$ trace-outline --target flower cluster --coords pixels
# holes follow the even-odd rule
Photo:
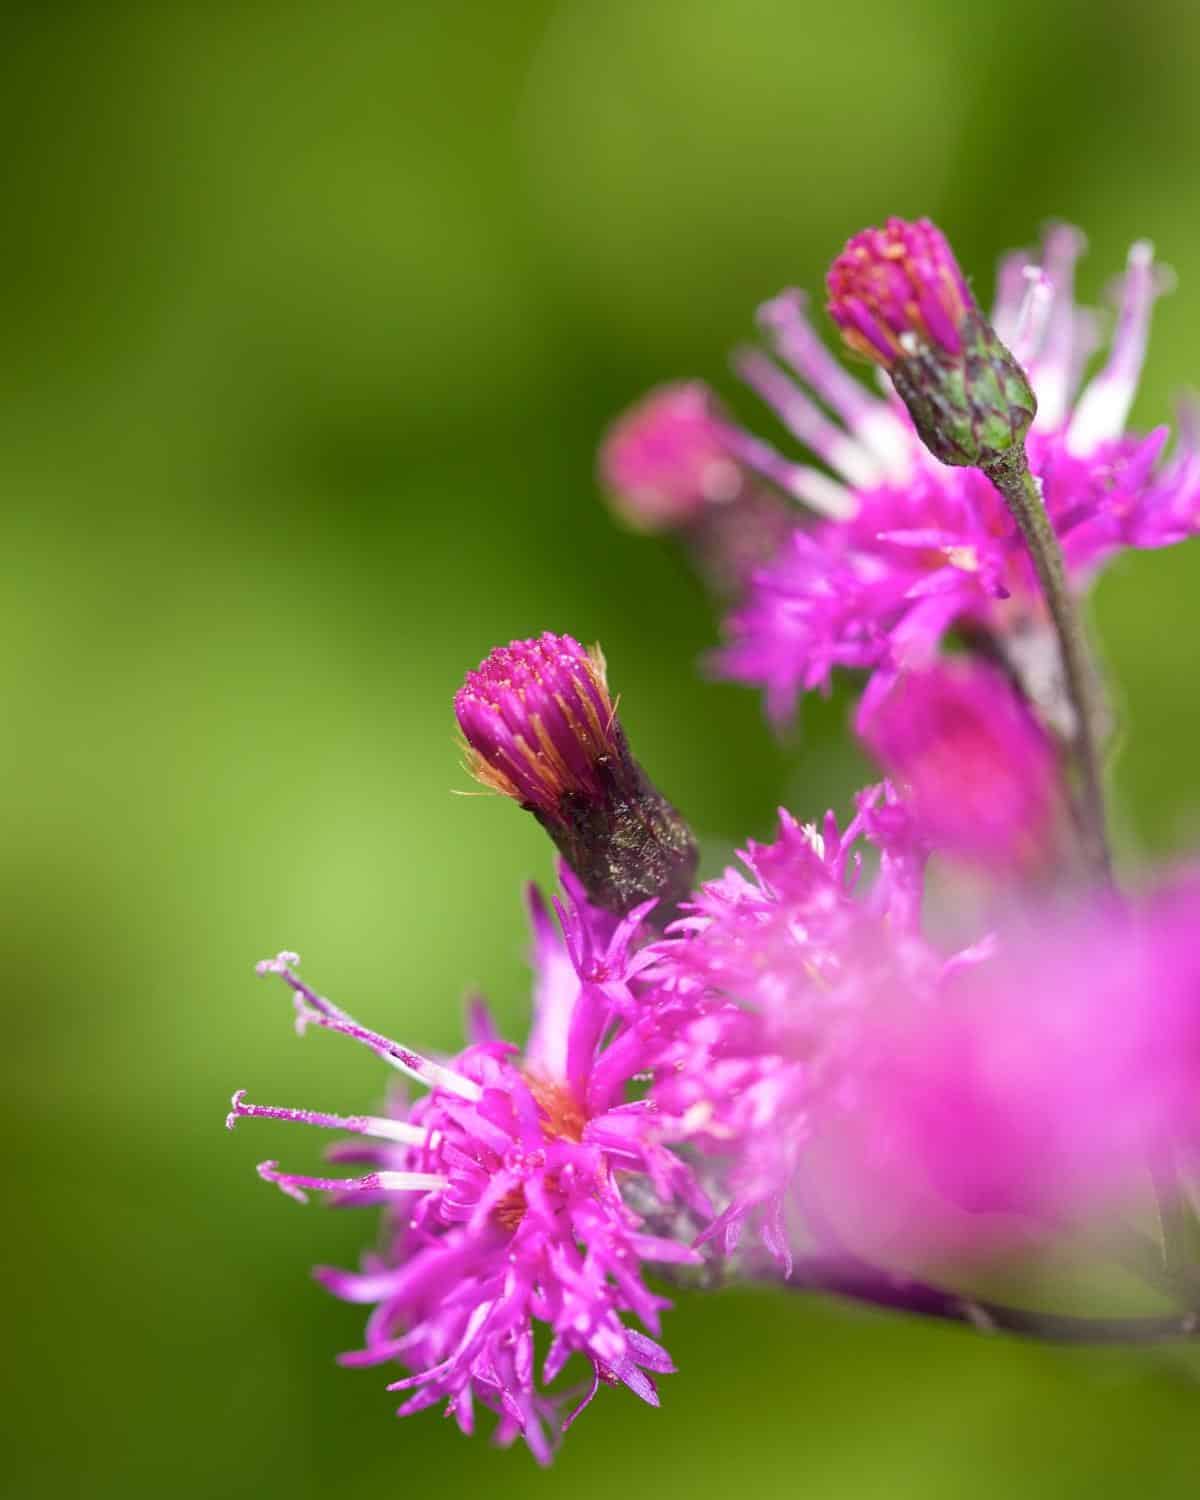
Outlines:
[[[1133,249],[1109,360],[1078,393],[1095,326],[1071,295],[1078,235],[1052,228],[1040,256],[1006,260],[991,323],[935,226],[894,220],[852,238],[829,272],[830,313],[849,347],[881,368],[890,393],[878,398],[840,369],[789,292],[761,311],[772,352],[743,351],[736,367],[813,455],[795,464],[740,427],[696,383],[661,387],[615,424],[601,448],[600,475],[619,512],[639,529],[675,532],[732,611],[721,670],[763,687],[776,722],[841,665],[870,673],[852,722],[887,779],[860,792],[851,818],[807,823],[782,810],[771,842],[747,841],[739,866],[698,885],[696,840],[631,752],[599,649],[550,632],[494,649],[465,680],[453,703],[470,774],[532,814],[561,855],[554,912],[531,890],[533,1005],[525,1046],[502,1039],[482,1001],[471,1004],[464,1050],[434,1059],[364,1027],[301,980],[294,952],[259,964],[291,990],[298,1023],[349,1036],[426,1091],[413,1102],[395,1093],[379,1114],[345,1116],[234,1100],[227,1124],[262,1116],[343,1132],[330,1157],[360,1173],[309,1177],[264,1161],[259,1174],[301,1201],[310,1190],[383,1212],[383,1237],[358,1271],[317,1270],[335,1296],[370,1307],[363,1344],[343,1364],[399,1366],[400,1415],[438,1404],[469,1434],[482,1407],[502,1444],[521,1438],[541,1462],[604,1383],[658,1405],[656,1378],[675,1368],[659,1339],[669,1283],[745,1276],[1029,1336],[1078,1340],[1189,1336],[1200,1329],[1200,1240],[1188,1184],[1200,1163],[1200,876],[1159,876],[1133,897],[1111,884],[1099,772],[1106,726],[1073,598],[1115,551],[1173,543],[1200,527],[1200,448],[1193,423],[1165,461],[1166,431],[1139,438],[1124,431],[1157,284],[1147,246]],[[989,1303],[912,1272],[915,1263],[970,1276],[993,1254],[1120,1219],[1124,1246],[1148,1203],[1169,1234],[1164,1254],[1136,1239],[1140,1269],[1186,1310],[1169,1316],[1088,1319]],[[954,905],[963,885],[984,898]]]
[[[748,1221],[786,1275],[794,1259],[787,1214],[822,1112],[847,1104],[854,1091],[853,1056],[877,1003],[897,993],[928,996],[955,960],[937,952],[920,934],[923,855],[905,809],[888,786],[864,791],[856,814],[843,831],[829,813],[818,830],[781,811],[777,839],[766,846],[751,842],[741,857],[744,867],[703,885],[664,940],[654,945],[646,979],[659,987],[659,997],[678,996],[686,1023],[678,1027],[652,1095],[674,1134],[719,1167],[725,1206],[701,1236],[732,1254]],[[864,882],[860,843],[871,845],[881,861],[877,880]]]
[[[876,397],[833,362],[806,317],[803,294],[789,290],[762,306],[759,318],[772,352],[739,356],[738,372],[830,473],[789,463],[757,439],[732,449],[747,468],[806,504],[816,524],[797,523],[773,559],[758,570],[727,621],[728,640],[715,659],[722,675],[763,688],[772,720],[789,720],[802,692],[828,689],[835,668],[875,671],[927,664],[950,631],[992,637],[1005,652],[1044,624],[1045,609],[1032,564],[997,489],[978,467],[947,467],[921,440],[900,400]],[[1187,411],[1171,455],[1165,426],[1141,436],[1124,431],[1144,355],[1152,303],[1159,285],[1148,244],[1134,245],[1122,283],[1120,311],[1109,359],[1080,392],[1081,377],[1096,341],[1095,320],[1074,303],[1072,272],[1083,243],[1076,231],[1059,225],[1047,232],[1039,260],[1022,253],[1003,262],[992,322],[1025,370],[1038,403],[1027,443],[1029,463],[1062,546],[1071,586],[1082,591],[1106,562],[1124,548],[1153,548],[1176,543],[1200,529],[1200,449],[1195,418]],[[976,305],[940,234],[925,225],[916,253],[893,259],[878,230],[852,240],[830,275],[830,309],[854,349],[895,368],[935,339],[940,354],[959,350],[955,318]]]
[[[956,967],[935,1007],[922,1011],[896,1005],[872,1024],[868,1054],[857,1059],[860,1097],[840,1126],[835,1191],[862,1224],[869,1202],[892,1236],[932,1254],[1005,1240],[1108,1208],[1129,1208],[1147,1175],[1163,1179],[1178,1156],[1194,1169],[1200,1138],[1200,882],[1194,874],[1165,883],[1130,904],[1105,891],[1018,931],[1010,929],[988,962]]]
[[[646,958],[631,953],[645,910],[617,924],[589,907],[577,888],[560,906],[561,937],[535,890],[531,895],[536,983],[534,1023],[524,1051],[500,1039],[482,1002],[472,1008],[467,1049],[447,1062],[435,1062],[361,1026],[298,978],[296,954],[284,953],[259,965],[259,973],[279,975],[294,992],[298,1022],[347,1035],[430,1091],[411,1106],[398,1099],[387,1117],[344,1117],[251,1104],[238,1092],[227,1123],[262,1115],[351,1132],[357,1139],[336,1156],[371,1168],[350,1179],[282,1173],[274,1162],[262,1163],[259,1174],[302,1202],[307,1189],[332,1193],[339,1202],[384,1206],[387,1247],[358,1273],[321,1268],[317,1277],[335,1296],[372,1305],[363,1348],[342,1357],[344,1365],[378,1365],[400,1360],[414,1371],[388,1387],[407,1392],[402,1416],[438,1402],[470,1433],[478,1405],[498,1413],[500,1443],[521,1435],[538,1458],[547,1458],[560,1426],[563,1395],[546,1393],[575,1354],[590,1366],[590,1384],[564,1425],[589,1403],[601,1382],[624,1385],[643,1400],[658,1405],[654,1376],[674,1369],[657,1341],[626,1322],[631,1314],[654,1334],[666,1301],[642,1280],[646,1265],[697,1265],[702,1258],[678,1225],[703,1225],[713,1209],[689,1168],[639,1127],[648,1105],[626,1097],[630,1084],[653,1057],[655,1038],[641,1027],[629,983]],[[534,1330],[540,1323],[550,1332],[550,1346],[536,1368]]]

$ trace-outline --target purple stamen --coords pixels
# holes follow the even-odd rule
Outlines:
[[[226,1127],[232,1131],[239,1118],[267,1118],[305,1124],[319,1128],[341,1130],[354,1134],[421,1147],[434,1145],[436,1140],[426,1129],[406,1121],[367,1115],[345,1116],[317,1111],[251,1104],[245,1102],[245,1090],[239,1090],[233,1095],[231,1112],[226,1116]]]
[[[279,1172],[277,1161],[265,1161],[256,1168],[261,1178],[278,1186],[284,1193],[302,1203],[308,1202],[305,1190],[372,1196],[381,1192],[389,1194],[415,1192],[441,1191],[448,1187],[450,1181],[440,1174],[420,1172],[378,1171],[356,1178],[327,1178]]]

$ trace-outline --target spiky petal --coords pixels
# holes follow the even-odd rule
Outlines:
[[[600,1384],[623,1385],[652,1406],[659,1403],[654,1377],[675,1368],[665,1349],[627,1321],[632,1314],[653,1334],[668,1303],[644,1284],[645,1266],[700,1264],[701,1254],[689,1243],[713,1210],[685,1163],[659,1141],[652,1117],[626,1098],[631,1082],[655,1061],[661,1044],[656,1029],[643,1024],[630,986],[642,966],[642,910],[619,924],[570,889],[559,910],[568,941],[554,931],[539,897],[534,900],[537,1011],[527,1054],[499,1039],[478,1001],[472,1009],[473,1042],[449,1063],[427,1064],[416,1053],[359,1025],[300,980],[291,952],[262,965],[262,972],[280,975],[295,995],[299,1019],[358,1039],[382,1057],[404,1056],[431,1092],[410,1107],[397,1100],[391,1116],[347,1116],[247,1103],[239,1090],[227,1123],[262,1117],[348,1131],[353,1138],[330,1154],[370,1169],[358,1176],[315,1177],[282,1171],[274,1161],[262,1163],[259,1174],[302,1202],[309,1191],[330,1193],[338,1204],[380,1205],[386,1214],[383,1248],[356,1273],[320,1267],[317,1280],[346,1301],[372,1305],[364,1347],[342,1357],[346,1365],[402,1364],[409,1370],[388,1387],[405,1393],[401,1416],[440,1401],[468,1433],[478,1406],[497,1413],[499,1442],[521,1437],[542,1462]],[[564,1424],[561,1412],[574,1393],[558,1388],[558,1378],[571,1355],[582,1355],[592,1369],[591,1389]],[[550,1342],[540,1372],[535,1368],[534,1329],[548,1329]]]

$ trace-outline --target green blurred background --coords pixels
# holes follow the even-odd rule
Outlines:
[[[10,1308],[2,1492],[15,1496],[373,1497],[435,1484],[448,1494],[594,1495],[1065,1496],[1193,1494],[1200,1391],[1171,1356],[1072,1356],[760,1293],[683,1300],[667,1330],[681,1373],[665,1381],[662,1412],[606,1391],[547,1474],[427,1414],[398,1425],[380,1373],[337,1370],[362,1321],[308,1280],[311,1261],[351,1264],[369,1231],[362,1218],[297,1207],[254,1177],[262,1156],[311,1168],[323,1143],[286,1126],[221,1127],[228,1094],[353,1112],[378,1097],[379,1066],[334,1037],[293,1038],[284,994],[253,979],[252,961],[284,945],[300,948],[310,978],[369,1023],[425,1046],[454,1047],[466,988],[482,985],[512,1029],[526,1014],[520,883],[551,868],[537,828],[501,802],[463,799],[448,701],[461,676],[493,643],[548,627],[602,640],[640,756],[717,851],[767,829],[780,799],[807,815],[844,796],[859,771],[843,740],[844,701],[813,707],[802,744],[773,744],[751,693],[702,682],[695,661],[714,636],[708,603],[670,546],[622,535],[595,501],[591,475],[595,439],[613,412],[655,380],[697,373],[728,389],[724,352],[750,329],[754,304],[789,282],[813,287],[847,233],[890,212],[935,215],[986,289],[997,253],[1062,215],[1091,233],[1082,289],[1098,298],[1133,237],[1150,235],[1181,280],[1159,313],[1137,418],[1158,421],[1172,392],[1200,374],[1195,77],[1200,10],[1183,0],[860,1],[853,8],[782,0],[584,0],[68,5],[4,6],[1,453],[7,699],[2,844],[9,1006],[3,1092],[15,1203],[3,1238]],[[1195,683],[1200,547],[1122,561],[1100,588],[1095,610],[1129,730],[1116,774],[1125,853],[1181,851],[1200,832]]]

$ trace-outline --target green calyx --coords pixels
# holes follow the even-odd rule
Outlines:
[[[954,356],[937,346],[924,346],[896,360],[890,371],[895,389],[907,407],[921,440],[942,463],[954,466],[986,467],[1021,445],[1036,412],[1036,400],[1024,371],[984,318],[974,308],[967,313],[960,330],[964,351]]]

